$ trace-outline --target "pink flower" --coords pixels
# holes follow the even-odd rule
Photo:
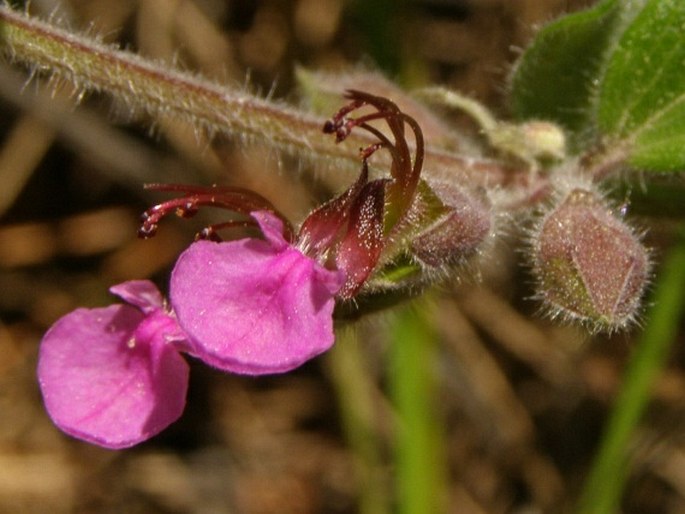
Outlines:
[[[396,227],[407,224],[408,211],[416,195],[423,158],[423,139],[419,125],[388,100],[359,92],[349,92],[350,104],[342,108],[324,128],[342,141],[356,125],[370,132],[380,140],[362,151],[362,173],[346,191],[311,212],[298,231],[259,193],[238,187],[208,187],[173,184],[152,184],[147,189],[178,193],[182,196],[157,204],[143,213],[139,234],[145,238],[155,235],[160,220],[171,213],[190,218],[203,206],[223,208],[246,217],[208,226],[197,235],[200,239],[181,254],[172,273],[170,287],[171,310],[166,309],[159,291],[148,281],[131,281],[112,288],[127,304],[94,309],[78,309],[58,320],[42,339],[37,372],[48,413],[59,428],[76,437],[109,448],[123,448],[149,439],[178,418],[184,409],[189,369],[179,352],[186,352],[214,367],[234,373],[257,375],[287,372],[329,349],[334,344],[333,315],[336,299],[354,299],[371,278]],[[392,156],[391,178],[369,180],[367,160],[376,150],[386,147]],[[259,227],[263,237],[222,242],[219,231],[239,227]],[[396,142],[366,123],[384,118]],[[352,119],[347,115],[366,104],[376,108],[377,112]],[[405,136],[406,124],[413,131],[416,149],[413,161]]]
[[[266,240],[252,238],[220,243],[205,241],[195,242],[180,256],[172,273],[170,285],[170,298],[179,323],[190,339],[192,353],[206,363],[229,372],[257,375],[289,371],[330,348],[334,341],[332,316],[336,294],[344,282],[344,273],[329,270],[290,244],[283,236],[283,222],[267,210],[251,213],[259,225]]]
[[[63,431],[77,438],[112,449],[128,447],[152,437],[180,417],[184,408],[188,381],[188,367],[177,348],[183,346],[185,337],[172,316],[165,312],[162,297],[150,281],[130,281],[110,289],[128,303],[93,309],[77,309],[58,320],[45,335],[41,343],[38,365],[38,377],[46,408],[54,423]]]
[[[180,417],[184,408],[188,381],[188,367],[180,352],[188,352],[208,364],[229,371],[248,374],[280,373],[292,369],[329,348],[334,342],[332,316],[336,293],[344,283],[344,273],[328,270],[285,240],[283,222],[270,212],[254,212],[253,216],[266,239],[246,239],[225,243],[198,241],[182,254],[172,274],[171,295],[178,318],[166,310],[161,294],[150,281],[130,281],[110,289],[127,303],[92,309],[77,309],[58,320],[45,335],[41,343],[38,366],[38,377],[46,408],[54,423],[63,431],[77,438],[111,449],[129,447],[152,437]]]

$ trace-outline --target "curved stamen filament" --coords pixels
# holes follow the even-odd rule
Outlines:
[[[172,213],[187,218],[194,216],[201,206],[207,206],[221,208],[245,215],[255,211],[269,211],[281,219],[284,226],[284,238],[289,241],[293,240],[294,232],[290,223],[268,200],[257,193],[247,189],[235,187],[219,186],[206,187],[177,184],[148,184],[145,189],[167,192],[181,192],[183,196],[160,203],[145,211],[141,216],[141,225],[138,232],[140,237],[147,238],[154,236],[158,228],[159,222],[166,216]],[[236,221],[232,220],[224,223],[210,225],[198,234],[198,238],[220,240],[216,233],[218,229],[255,225],[249,220]]]
[[[402,217],[412,203],[419,182],[424,160],[425,146],[422,130],[414,118],[403,112],[391,100],[351,89],[346,96],[352,101],[342,108],[324,125],[324,133],[335,133],[337,141],[345,139],[351,132],[354,127],[359,127],[377,137],[379,142],[361,150],[360,154],[364,161],[380,148],[387,148],[392,158],[391,175],[394,179],[388,186],[387,198],[391,207],[387,220],[390,227]],[[368,123],[376,120],[385,120],[394,138],[394,143],[378,129]],[[412,163],[412,157],[405,133],[405,125],[409,126],[414,135],[415,147],[415,156]],[[353,118],[348,117],[350,113],[367,105],[375,107],[378,111]]]

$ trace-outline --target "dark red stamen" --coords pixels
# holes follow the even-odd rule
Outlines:
[[[367,162],[371,155],[381,148],[385,147],[385,144],[379,142],[361,149],[360,152],[360,156],[364,164],[367,165]]]
[[[156,205],[145,211],[141,216],[141,224],[138,231],[139,237],[148,238],[156,234],[159,222],[166,216],[172,213],[184,218],[189,218],[195,215],[202,206],[218,207],[238,213],[246,216],[255,211],[270,211],[283,221],[285,240],[293,241],[294,232],[290,223],[275,208],[268,200],[257,193],[243,188],[215,186],[209,187],[184,185],[180,184],[147,184],[145,188],[157,191],[182,193],[181,197],[169,200]],[[208,226],[197,234],[197,238],[218,241],[222,240],[216,232],[221,229],[256,225],[252,220],[232,220],[225,222]]]
[[[388,225],[393,226],[407,211],[413,200],[419,181],[424,159],[424,140],[420,126],[412,117],[401,111],[395,103],[385,98],[350,89],[345,96],[351,100],[349,104],[340,109],[324,126],[324,132],[335,134],[338,142],[346,138],[354,127],[359,127],[377,137],[379,142],[361,150],[360,154],[364,161],[380,148],[387,148],[392,157],[391,174],[394,180],[387,186],[387,200],[390,206],[387,218]],[[394,143],[375,127],[371,126],[369,122],[380,119],[385,120],[394,138]],[[412,157],[405,133],[405,123],[413,131],[415,143],[415,156],[412,164]],[[354,118],[349,117],[350,113],[366,105],[374,107],[379,111]]]

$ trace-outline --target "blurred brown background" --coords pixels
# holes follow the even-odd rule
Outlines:
[[[53,88],[4,62],[0,75],[0,513],[354,513],[363,484],[355,475],[355,455],[350,452],[337,410],[336,383],[326,356],[287,376],[246,379],[194,366],[188,407],[182,419],[157,438],[132,450],[109,452],[67,438],[55,429],[43,411],[34,371],[40,336],[58,317],[76,307],[112,303],[106,288],[121,280],[149,277],[164,286],[170,266],[202,222],[169,220],[149,242],[136,239],[137,215],[160,198],[141,189],[144,182],[234,183],[257,189],[293,219],[301,219],[317,198],[316,173],[294,159],[236,141],[224,141],[220,158],[202,135],[183,123],[155,122],[99,95],[88,95],[76,109],[68,88]],[[32,0],[30,12],[44,17],[54,12],[67,26],[96,35],[153,59],[170,62],[225,83],[296,102],[294,65],[334,71],[359,64],[378,69],[409,87],[437,83],[459,89],[506,116],[506,77],[514,60],[539,23],[592,2],[549,0],[84,0]],[[449,287],[440,293],[439,328],[446,354],[460,374],[447,376],[441,389],[448,452],[450,512],[473,514],[560,512],[571,503],[588,464],[632,339],[629,333],[606,340],[589,340],[579,329],[555,327],[536,316],[533,301],[508,301],[528,295],[526,276],[499,262],[496,285]],[[655,404],[640,439],[635,473],[625,504],[625,513],[685,513],[684,379],[677,357],[657,387]],[[369,378],[383,404],[384,315],[359,323],[359,339],[370,364]],[[390,413],[379,410],[377,433],[389,439]],[[388,466],[376,470],[391,483],[393,470]]]

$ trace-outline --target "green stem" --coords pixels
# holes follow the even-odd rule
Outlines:
[[[410,307],[400,310],[392,330],[392,344],[389,369],[389,387],[398,415],[395,455],[396,482],[399,514],[434,514],[445,511],[445,478],[446,462],[435,392],[436,338],[427,317],[424,304],[415,301]]]
[[[363,353],[359,347],[359,341],[353,328],[345,328],[338,331],[336,344],[328,355],[327,363],[329,372],[338,397],[339,411],[346,438],[354,459],[357,483],[359,490],[359,501],[358,510],[359,514],[384,514],[389,512],[389,500],[381,450],[382,441],[378,431],[379,418],[377,404],[374,400],[375,387],[370,376]]]
[[[613,514],[618,511],[621,499],[629,474],[629,448],[635,430],[648,404],[652,386],[664,366],[677,333],[679,323],[685,307],[685,227],[679,241],[669,254],[659,275],[659,279],[650,303],[652,307],[648,315],[648,320],[626,370],[622,386],[606,428],[599,450],[581,495],[577,514]]]

